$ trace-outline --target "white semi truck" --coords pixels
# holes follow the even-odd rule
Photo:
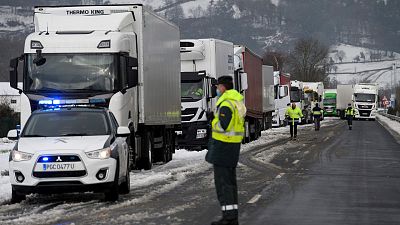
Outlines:
[[[131,166],[147,169],[151,168],[152,162],[161,160],[165,162],[171,160],[175,147],[175,126],[180,124],[181,107],[180,78],[179,28],[139,4],[132,5],[35,7],[34,16],[35,31],[26,38],[23,56],[10,60],[10,85],[21,92],[21,123],[22,129],[33,111],[39,108],[39,101],[46,100],[55,105],[65,102],[90,104],[108,108],[114,114],[119,126],[128,126],[132,134],[128,137],[130,148]],[[23,89],[18,89],[18,66],[23,67]]]
[[[279,71],[275,71],[273,72],[274,80],[274,90],[275,106],[275,110],[272,115],[272,127],[286,126],[287,122],[285,118],[285,114],[291,100],[290,97],[290,75],[288,74],[283,73]]]
[[[321,82],[304,82],[303,84],[304,98],[304,106],[303,110],[304,120],[305,123],[310,123],[313,121],[312,110],[316,105],[317,104],[319,104],[319,106],[322,110],[324,107],[323,101],[324,97],[324,84]]]
[[[181,65],[181,98],[182,122],[181,129],[177,130],[177,147],[193,150],[198,150],[205,149],[209,140],[210,130],[210,125],[209,116],[215,108],[216,100],[216,82],[219,77],[228,75],[233,76],[234,71],[233,50],[233,43],[216,39],[189,39],[180,41]]]
[[[376,84],[368,83],[362,83],[354,85],[353,96],[354,105],[355,113],[355,118],[358,119],[368,119],[375,120],[377,111],[379,98],[378,97],[378,87],[380,87]]]

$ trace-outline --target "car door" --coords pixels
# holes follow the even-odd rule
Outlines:
[[[120,177],[124,177],[126,175],[128,166],[128,145],[126,141],[126,137],[116,137],[116,142],[118,150],[119,160]],[[114,133],[116,136],[118,127],[119,126],[117,121],[113,114],[110,111],[111,125]]]

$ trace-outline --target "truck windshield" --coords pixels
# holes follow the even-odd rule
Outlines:
[[[117,56],[110,54],[41,54],[46,60],[44,64],[39,66],[33,62],[36,56],[35,54],[29,54],[27,57],[27,72],[26,76],[25,91],[40,92],[58,91],[65,92],[77,90],[82,91],[88,91],[111,92],[115,90],[115,84],[117,84]]]
[[[373,94],[362,94],[364,93],[360,94],[360,93],[357,94],[358,93],[354,94],[355,98],[355,101],[358,102],[375,102],[375,95]]]
[[[105,135],[109,135],[110,133],[109,127],[105,113],[95,112],[74,112],[52,111],[53,112],[34,114],[33,113],[20,137],[50,137],[73,136],[84,136]]]
[[[336,98],[325,98],[324,100],[324,104],[327,105],[336,105]]]
[[[301,100],[301,95],[300,90],[296,87],[291,87],[290,92],[290,97],[292,101],[296,102],[300,102]]]
[[[196,101],[201,100],[204,94],[203,85],[203,80],[199,80],[201,81],[182,81],[181,88],[181,94],[182,100],[187,100],[192,101],[194,100]]]

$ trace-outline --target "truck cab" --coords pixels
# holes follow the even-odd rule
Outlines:
[[[274,86],[275,106],[275,110],[272,115],[272,126],[275,127],[283,126],[287,125],[287,123],[285,119],[285,114],[291,100],[290,97],[290,76],[291,75],[282,73],[279,71],[274,71],[273,75],[274,77]]]
[[[183,148],[191,150],[201,150],[207,148],[208,140],[211,133],[209,120],[216,106],[216,85],[218,77],[226,75],[233,76],[233,43],[228,42],[216,39],[185,39],[180,41],[181,67],[181,124],[180,129],[176,131],[177,137],[177,148]]]
[[[337,90],[335,89],[326,89],[324,93],[324,116],[337,116]]]
[[[355,112],[355,118],[358,119],[368,119],[375,120],[376,118],[377,109],[378,105],[378,85],[376,84],[360,83],[362,84],[358,84],[354,85],[354,90],[353,97]]]
[[[306,113],[305,115],[304,113],[304,119],[306,123],[310,123],[313,121],[312,110],[316,105],[317,103],[321,109],[324,109],[324,86],[322,82],[305,82],[303,83],[304,93],[304,100],[305,104],[304,109]]]

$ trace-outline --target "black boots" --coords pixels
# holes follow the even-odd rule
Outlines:
[[[239,225],[238,219],[230,219],[222,218],[221,220],[217,221],[211,223],[211,225]]]

